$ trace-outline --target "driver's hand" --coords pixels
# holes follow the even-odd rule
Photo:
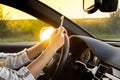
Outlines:
[[[66,34],[67,33],[65,29],[66,28],[60,27],[58,28],[57,28],[51,36],[49,41],[49,45],[47,46],[51,47],[56,51],[61,47],[63,46],[64,42],[64,34]]]

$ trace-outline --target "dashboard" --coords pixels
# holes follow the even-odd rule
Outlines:
[[[100,60],[94,53],[93,51],[92,53],[92,51],[86,43],[76,38],[71,38],[70,41],[70,47],[71,59],[74,61],[79,61],[85,63],[88,68],[93,68],[99,64]]]
[[[86,49],[80,54],[79,61],[80,61],[86,64],[88,68],[89,66],[89,68],[97,66],[100,61],[100,60],[96,55],[95,57],[94,53],[88,48]]]

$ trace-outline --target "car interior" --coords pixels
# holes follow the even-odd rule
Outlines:
[[[119,0],[78,0],[82,4],[78,3],[80,5],[76,7],[81,7],[81,9],[82,10],[76,8],[76,11],[80,11],[82,16],[83,16],[81,20],[80,18],[78,23],[77,22],[77,18],[72,20],[68,17],[70,13],[61,13],[70,9],[71,13],[74,12],[72,9],[74,3],[72,3],[72,1],[77,2],[77,0],[76,1],[74,0],[70,0],[72,5],[70,8],[68,5],[67,10],[64,10],[63,4],[66,4],[64,5],[69,4],[68,0],[64,3],[64,0],[53,0],[52,1],[48,0],[0,0],[3,10],[3,13],[5,13],[5,17],[1,18],[0,21],[0,27],[3,23],[5,27],[6,26],[11,26],[6,29],[2,28],[0,28],[1,35],[0,36],[0,52],[11,53],[15,53],[20,51],[26,48],[28,48],[34,45],[41,40],[39,38],[40,30],[45,27],[50,27],[57,28],[61,25],[67,30],[68,34],[69,35],[65,35],[65,43],[63,47],[59,50],[58,49],[57,53],[45,67],[43,70],[44,74],[39,76],[36,80],[106,80],[120,80],[120,40],[118,36],[117,39],[106,38],[108,37],[104,36],[104,38],[102,38],[96,37],[94,32],[97,32],[98,27],[94,29],[93,33],[89,31],[93,28],[85,29],[80,22],[88,21],[90,20],[86,20],[90,17],[88,17],[83,20],[82,19],[87,16],[96,13],[98,11],[102,13],[111,13],[116,14],[115,13],[118,9],[119,4]],[[98,14],[92,18],[90,18],[96,22],[103,19],[100,17],[98,21],[95,17],[99,17]],[[24,18],[26,17],[22,15],[30,14],[29,18]],[[14,36],[17,38],[14,42],[11,38],[15,37]],[[99,23],[101,24],[95,24],[98,26],[102,26],[103,24]],[[63,7],[59,6],[58,6],[56,10],[56,5],[62,5]],[[84,22],[84,27],[88,22]],[[8,32],[2,32],[3,29],[7,31]],[[108,15],[107,17],[104,15],[106,21],[106,17],[108,20]],[[81,11],[81,10],[85,13],[83,15]],[[113,33],[117,32],[117,31],[110,30],[114,32]],[[109,33],[108,34],[109,36],[113,36]],[[60,3],[55,4],[57,3],[56,2],[62,2]],[[7,14],[7,10],[11,10],[8,12]],[[9,16],[11,15],[15,16],[13,17]],[[6,41],[7,38],[10,41]],[[0,7],[0,8],[2,12],[1,5]],[[18,14],[19,12],[20,10],[20,15]],[[120,33],[119,29],[118,27],[118,33],[119,31]],[[12,35],[15,33],[13,37]],[[51,4],[56,3],[53,5]],[[110,25],[105,24],[108,26]],[[99,37],[101,34],[100,32]],[[115,29],[117,29],[116,26]],[[120,11],[119,14],[120,16]],[[105,28],[104,31],[106,30]],[[3,37],[6,36],[8,37]]]

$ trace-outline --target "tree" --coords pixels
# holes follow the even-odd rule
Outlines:
[[[120,9],[117,10],[117,11],[110,14],[110,17],[108,21],[108,29],[109,29],[111,33],[118,34],[120,34]]]
[[[3,12],[3,8],[1,4],[0,6],[0,38],[3,38],[9,35],[8,31],[9,32],[10,32],[9,28],[7,27],[8,19],[7,21],[8,15],[10,13],[6,13],[4,16]]]

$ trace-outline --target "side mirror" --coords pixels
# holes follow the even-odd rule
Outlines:
[[[98,9],[102,12],[112,12],[117,10],[118,2],[118,0],[83,0],[83,7],[84,11],[90,14],[96,12]]]

